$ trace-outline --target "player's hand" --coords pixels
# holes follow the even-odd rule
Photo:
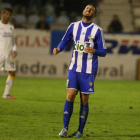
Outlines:
[[[17,55],[17,51],[13,51],[13,57],[16,57]]]
[[[95,53],[96,50],[89,46],[88,46],[83,50],[87,53]]]
[[[60,49],[56,48],[53,49],[53,54],[56,55],[60,52]]]

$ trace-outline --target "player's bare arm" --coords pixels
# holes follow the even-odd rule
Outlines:
[[[95,53],[96,51],[96,50],[89,46],[88,46],[83,50],[87,53]]]
[[[53,49],[53,54],[56,55],[60,52],[60,49],[56,48]]]
[[[13,56],[16,57],[17,55],[17,51],[13,51]]]

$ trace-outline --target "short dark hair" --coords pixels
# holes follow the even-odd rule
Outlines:
[[[92,5],[95,9],[95,14],[97,14],[97,9],[94,3],[90,3],[86,5]]]
[[[12,15],[12,11],[13,11],[11,8],[7,7],[5,7],[2,11],[2,13],[5,13],[5,11],[9,11]]]

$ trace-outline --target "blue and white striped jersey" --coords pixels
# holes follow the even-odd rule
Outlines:
[[[84,51],[85,47],[89,46],[95,48],[93,49],[101,50],[106,49],[105,42],[103,35],[103,33],[102,29],[98,26],[96,24],[92,23],[86,27],[85,28],[82,22],[83,21],[79,21],[71,24],[70,25],[67,30],[63,38],[62,37],[62,41],[67,42],[72,39],[74,43],[73,51],[72,54],[72,58],[69,66],[69,70],[73,70],[73,71],[86,73],[91,74],[97,74],[98,64],[98,56],[95,54],[91,53],[87,53]]]

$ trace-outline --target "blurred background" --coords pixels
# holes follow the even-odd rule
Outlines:
[[[76,21],[81,20],[82,16],[82,12],[86,5],[92,2],[96,5],[98,11],[97,15],[93,20],[94,23],[98,25],[103,29],[107,47],[108,56],[99,59],[99,69],[97,78],[102,79],[140,79],[140,37],[140,0],[119,0],[115,1],[109,0],[47,0],[26,0],[22,1],[16,0],[0,0],[0,11],[5,7],[10,7],[13,9],[13,13],[10,22],[14,25],[15,29],[15,40],[17,47],[18,51],[17,64],[17,76],[24,76],[49,77],[66,77],[69,64],[71,56],[72,46],[71,44],[68,45],[65,51],[61,54],[57,56],[53,56],[52,53],[53,48],[57,46],[60,42],[69,24]],[[6,75],[6,72],[0,72],[0,75]]]
[[[36,23],[40,20],[41,16],[44,16],[45,20],[46,23],[50,24],[50,29],[62,29],[67,28],[67,23],[68,25],[72,22],[79,20],[81,20],[82,12],[86,4],[93,2],[97,7],[98,11],[97,17],[92,21],[94,22],[103,28],[104,31],[108,31],[108,27],[114,15],[118,15],[118,17],[120,20],[123,26],[123,32],[132,32],[130,33],[136,32],[140,33],[140,0],[119,0],[115,1],[109,0],[86,0],[88,1],[80,0],[35,0],[37,1],[31,0],[26,0],[22,1],[16,0],[0,0],[0,10],[1,10],[5,7],[11,7],[13,10],[13,15],[11,23],[15,24],[15,28],[36,28]],[[20,25],[22,26],[17,26]]]

